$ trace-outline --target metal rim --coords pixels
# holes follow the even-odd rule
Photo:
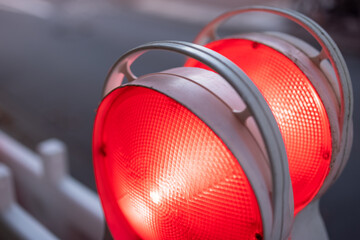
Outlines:
[[[274,117],[264,98],[256,87],[243,71],[232,62],[223,56],[211,50],[199,45],[180,41],[162,41],[145,44],[131,50],[123,55],[114,65],[111,69],[108,75],[104,86],[103,93],[105,96],[113,87],[120,86],[125,75],[129,81],[136,79],[136,76],[131,72],[130,67],[133,62],[146,51],[151,50],[165,50],[179,53],[197,60],[210,67],[227,81],[241,97],[244,101],[247,107],[244,112],[238,113],[233,113],[241,117],[245,111],[250,113],[254,117],[262,135],[267,148],[273,180],[272,198],[273,214],[274,212],[272,229],[264,229],[264,236],[266,232],[270,233],[271,239],[283,239],[288,236],[293,216],[293,202],[292,189],[288,166],[288,162],[284,144],[281,134]]]

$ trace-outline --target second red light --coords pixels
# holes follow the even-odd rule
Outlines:
[[[255,84],[263,95],[275,117],[283,137],[289,162],[290,175],[293,187],[295,214],[305,207],[316,195],[329,171],[332,148],[330,127],[326,112],[321,100],[308,78],[299,68],[294,62],[281,53],[263,44],[244,39],[224,39],[207,44],[206,47],[218,52],[232,61],[244,71]],[[187,62],[185,66],[190,67],[210,68],[192,59]]]

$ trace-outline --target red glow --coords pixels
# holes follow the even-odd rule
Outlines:
[[[320,99],[311,83],[301,70],[287,57],[273,49],[262,44],[247,40],[239,39],[223,39],[205,46],[220,53],[235,63],[246,73],[259,89],[268,103],[276,119],[284,140],[288,158],[290,174],[292,182],[294,197],[295,215],[311,201],[318,191],[329,171],[332,148],[331,145],[331,135],[329,123],[325,109]],[[193,67],[210,68],[192,59],[186,63],[186,66]]]
[[[237,160],[219,138],[204,122],[182,105],[161,93],[143,87],[125,86],[110,93],[101,103],[95,123],[93,146],[94,163],[96,172],[96,180],[108,224],[115,239],[125,239],[120,230],[123,226],[119,221],[123,213],[133,230],[143,239],[258,239],[262,232],[262,222],[256,198],[246,177]]]

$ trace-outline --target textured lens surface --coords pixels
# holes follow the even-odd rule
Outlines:
[[[126,86],[112,91],[101,103],[95,123],[93,149],[97,184],[107,220],[113,235],[116,239],[123,239],[116,229],[124,227],[117,223],[117,214],[123,214],[135,232],[144,239],[261,239],[262,225],[260,214],[255,195],[244,173],[236,159],[220,139],[204,122],[182,105],[170,98],[156,91],[142,87]]]
[[[256,85],[268,103],[275,117],[283,137],[289,162],[290,175],[292,182],[294,197],[295,214],[308,204],[317,193],[329,171],[331,155],[331,136],[329,123],[325,109],[319,97],[311,83],[301,70],[288,58],[270,47],[252,41],[240,39],[223,39],[205,46],[220,53],[232,61],[242,69]],[[187,62],[186,66],[209,68],[192,59]]]

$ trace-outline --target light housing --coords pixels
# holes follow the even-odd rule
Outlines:
[[[219,234],[227,239],[286,239],[290,234],[294,215],[315,199],[321,196],[342,171],[350,151],[352,135],[352,96],[350,80],[343,58],[331,38],[315,23],[299,13],[267,7],[250,7],[227,13],[214,20],[201,32],[195,41],[206,46],[176,41],[168,41],[146,44],[130,51],[122,56],[110,71],[104,89],[104,98],[99,107],[94,127],[93,146],[94,165],[97,186],[110,230],[116,239],[135,239],[139,237],[147,239],[168,239],[209,238]],[[322,48],[319,52],[306,43],[289,35],[277,33],[249,33],[216,40],[208,43],[221,23],[234,15],[250,11],[263,11],[285,17],[299,24],[315,37]],[[185,66],[138,77],[134,76],[130,69],[131,64],[147,50],[160,50],[177,52],[190,57]],[[299,149],[298,144],[304,142],[307,153],[298,155]],[[121,85],[125,76],[130,83]],[[271,87],[267,85],[267,78],[272,81]],[[301,184],[295,184],[299,177]],[[246,57],[252,61],[242,61]],[[312,162],[316,167],[308,167]]]

